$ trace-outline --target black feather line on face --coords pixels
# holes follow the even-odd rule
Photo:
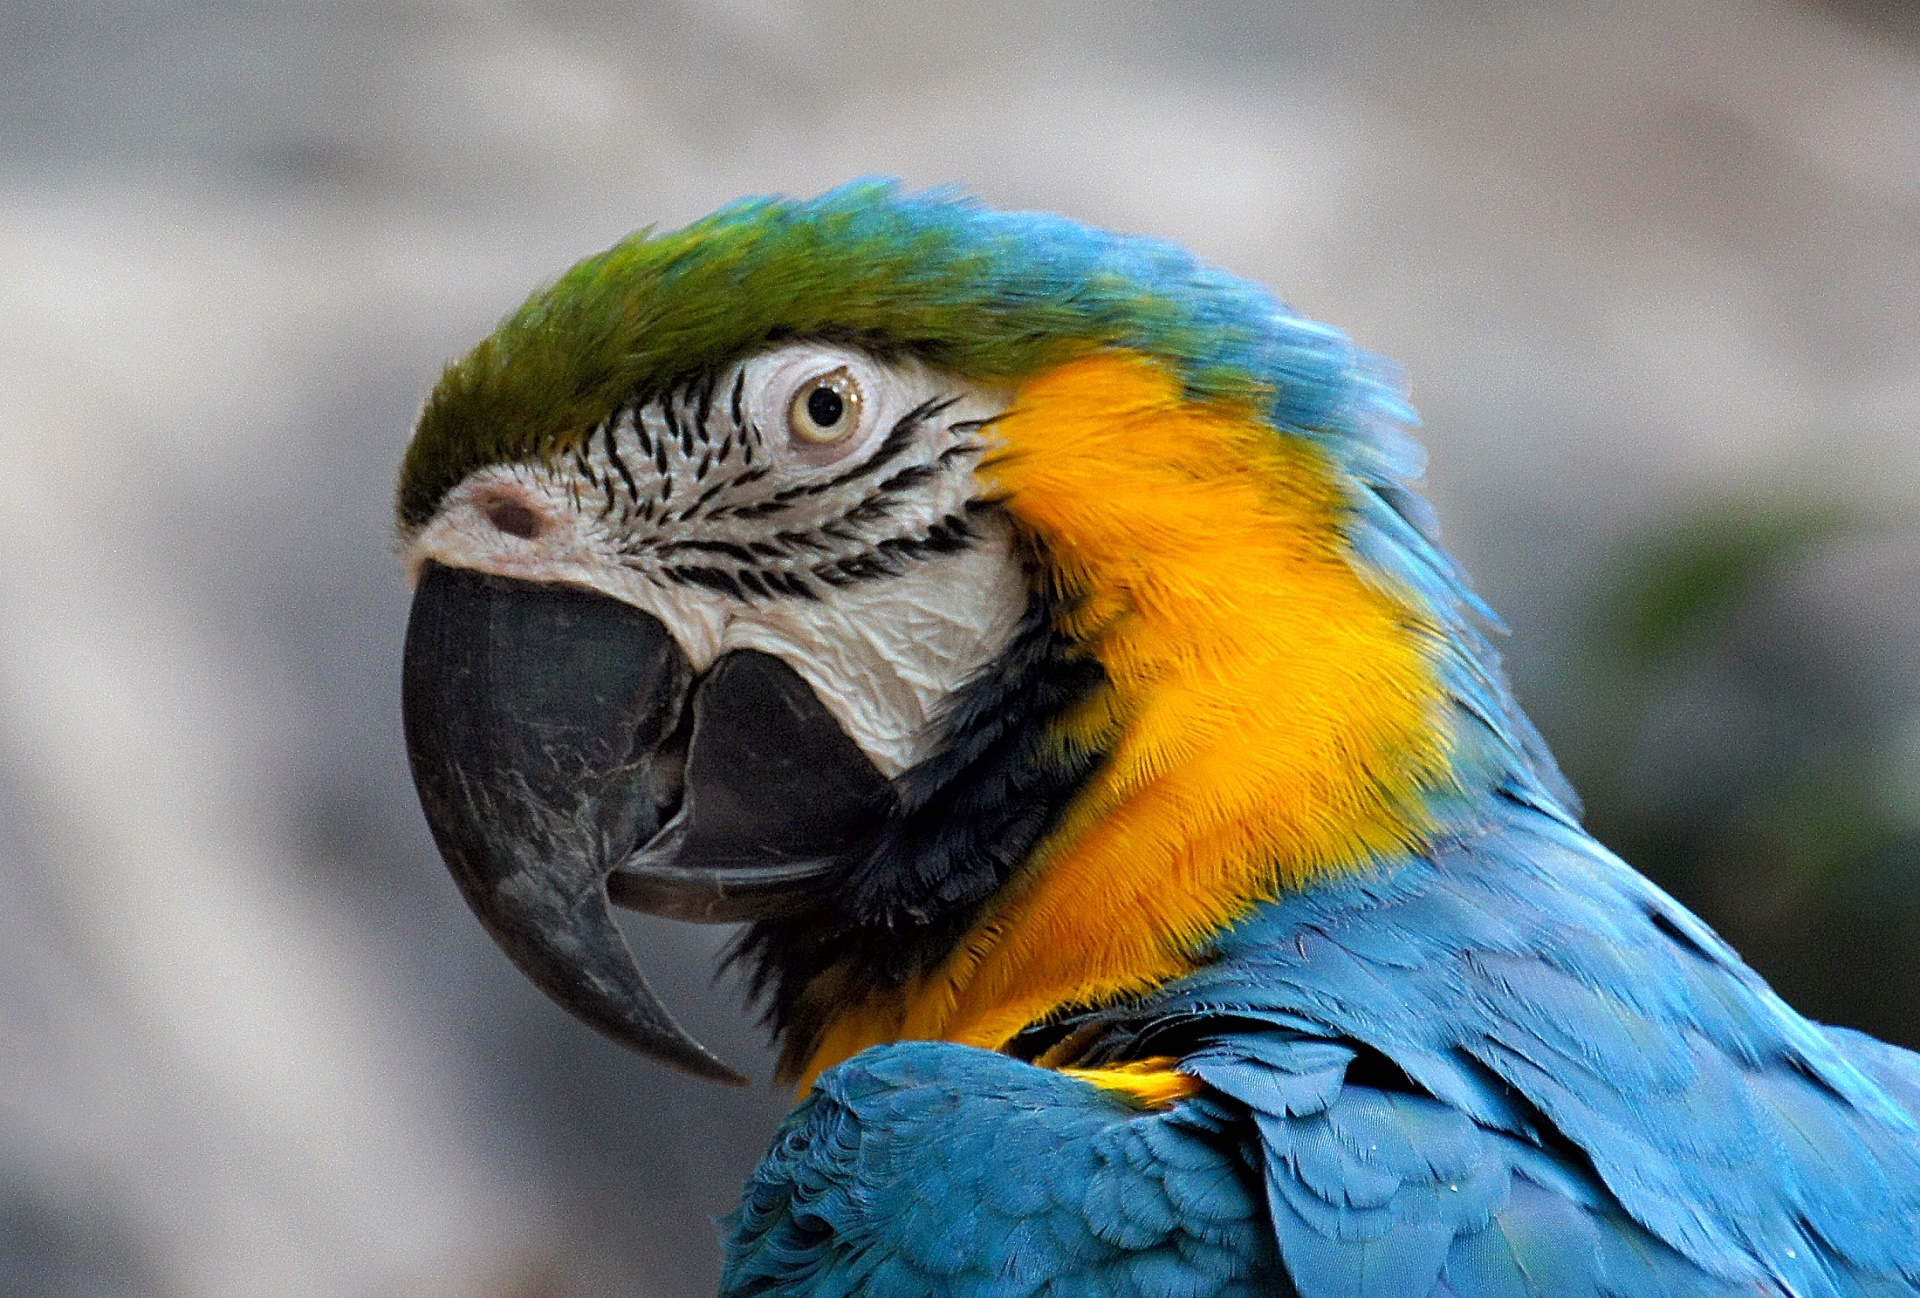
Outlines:
[[[1106,684],[1103,668],[1056,629],[1057,603],[1029,578],[1034,592],[1009,648],[992,666],[952,697],[943,720],[944,737],[938,751],[894,780],[902,810],[854,867],[815,908],[746,929],[728,956],[728,965],[747,969],[752,997],[763,1004],[763,1019],[781,1045],[781,1077],[796,1077],[815,1050],[833,1015],[900,987],[948,957],[991,898],[1055,825],[1106,754],[1065,745],[1050,731],[1057,718]]]
[[[618,471],[627,489],[631,502],[637,506],[641,498],[635,479],[618,450],[614,424],[610,421],[602,427],[605,455]]]
[[[868,539],[862,531],[893,516],[898,505],[942,473],[964,471],[985,444],[971,439],[946,449],[931,463],[901,467],[872,485],[865,495],[837,516],[811,529],[782,530],[761,541],[634,536],[622,546],[628,563],[677,584],[700,587],[749,601],[790,595],[812,601],[820,596],[809,580],[836,587],[898,575],[925,559],[967,550],[978,538],[962,512],[934,520],[919,533]],[[911,446],[923,427],[957,402],[957,396],[928,399],[898,419],[880,445],[864,460],[825,480],[784,489],[758,503],[728,505],[722,494],[768,476],[770,468],[746,469],[708,484],[682,509],[661,513],[662,524],[680,524],[695,519],[758,519],[791,510],[797,501],[878,476]],[[696,436],[687,408],[675,412],[671,394],[658,404],[670,434],[655,445],[662,458],[670,442]],[[705,564],[669,563],[656,570],[641,563],[643,556],[658,560],[686,554],[722,556],[752,566],[727,572]],[[655,506],[672,498],[672,474],[662,472],[658,489],[644,502],[644,518],[651,521]],[[625,479],[631,480],[609,425],[605,436],[607,456]],[[635,428],[644,430],[645,407],[631,415]],[[975,430],[986,421],[966,421],[954,426]],[[627,518],[640,521],[643,510],[628,509]],[[697,437],[710,445],[712,437],[703,431]],[[715,417],[709,395],[708,422]]]
[[[711,446],[711,417],[713,397],[719,375],[710,373],[698,382],[695,391],[694,423],[702,444]]]

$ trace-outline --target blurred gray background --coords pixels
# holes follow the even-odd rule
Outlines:
[[[921,3],[422,0],[0,0],[0,1293],[26,1295],[694,1295],[712,1290],[714,1230],[787,1100],[705,1088],[630,1059],[551,1009],[487,942],[438,866],[414,803],[398,736],[398,654],[408,598],[390,546],[390,475],[426,385],[534,285],[643,223],[678,224],[745,192],[810,192],[874,171],[1182,241],[1405,364],[1434,459],[1430,485],[1453,543],[1515,630],[1506,645],[1522,692],[1584,788],[1602,834],[1721,926],[1803,1009],[1920,1045],[1920,23],[1905,5],[1794,0]],[[708,985],[723,933],[635,923],[662,991],[698,1035],[765,1077],[768,1059],[733,987]]]

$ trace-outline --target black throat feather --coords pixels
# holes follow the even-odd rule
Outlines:
[[[751,997],[763,1005],[763,1019],[780,1046],[779,1077],[791,1081],[804,1069],[836,1014],[896,991],[949,955],[988,902],[1054,826],[1106,754],[1063,742],[1052,723],[1106,683],[1100,663],[1058,630],[1059,598],[1045,591],[1038,558],[1029,558],[1029,603],[1009,647],[988,669],[953,695],[943,719],[943,739],[935,753],[894,779],[899,809],[837,885],[807,910],[749,926],[728,955],[727,965],[747,969]]]

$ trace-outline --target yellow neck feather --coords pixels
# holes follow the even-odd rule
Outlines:
[[[1302,439],[1281,436],[1247,409],[1190,403],[1167,369],[1135,356],[1109,353],[1079,360],[1028,381],[996,429],[1005,444],[986,469],[1012,514],[1041,541],[1070,609],[1062,628],[1103,663],[1110,686],[1062,723],[1060,739],[1112,754],[1069,813],[942,965],[899,996],[852,1008],[835,1021],[807,1068],[803,1082],[868,1045],[901,1038],[941,1038],[997,1049],[1023,1028],[1060,1011],[1144,991],[1188,970],[1199,944],[1259,900],[1411,846],[1433,829],[1424,794],[1447,784],[1450,737],[1435,661],[1439,631],[1413,604],[1360,574],[1342,534],[1342,494],[1323,455]]]

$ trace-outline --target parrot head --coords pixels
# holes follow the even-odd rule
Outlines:
[[[1266,898],[1416,847],[1461,814],[1487,780],[1551,781],[1472,621],[1480,611],[1406,483],[1421,467],[1392,372],[1334,332],[1172,246],[876,182],[858,182],[811,201],[749,200],[672,234],[641,233],[574,267],[443,373],[406,453],[397,497],[402,548],[416,586],[404,662],[404,723],[417,789],[440,850],[477,917],[529,978],[592,1026],[666,1064],[713,1080],[741,1080],[682,1030],[647,986],[609,909],[611,903],[697,922],[745,923],[735,950],[782,1046],[783,1072],[803,1079],[872,1043],[927,1036],[1036,1055],[1068,1013],[1124,1001],[1204,962],[1209,940]]]

